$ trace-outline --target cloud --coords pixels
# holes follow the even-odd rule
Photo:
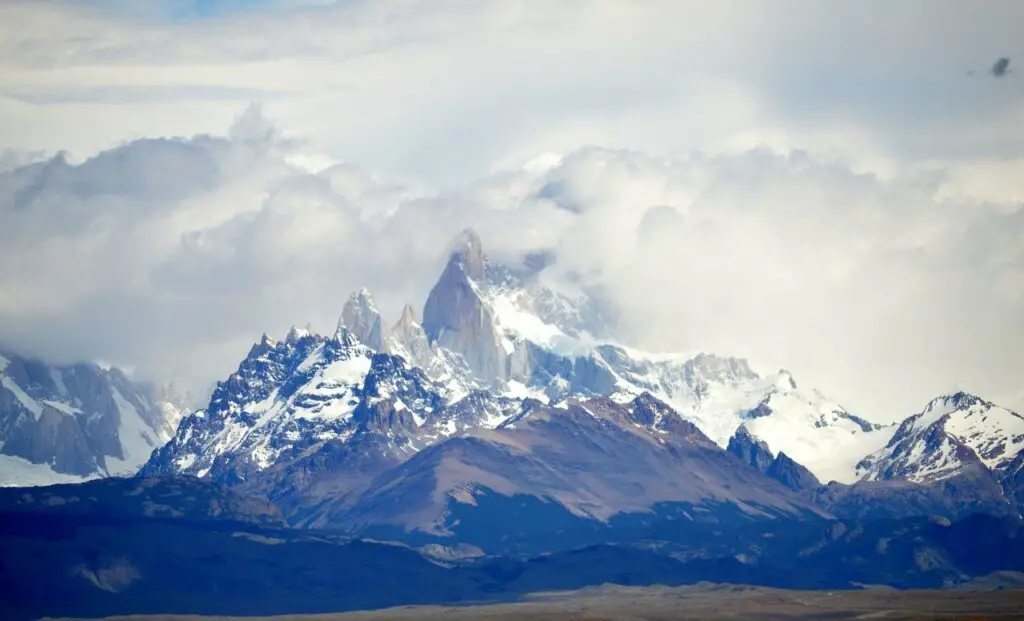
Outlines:
[[[264,90],[249,88],[228,88],[202,84],[194,85],[185,84],[177,86],[157,86],[153,87],[118,85],[114,86],[73,88],[59,87],[48,89],[38,89],[26,93],[8,92],[6,96],[17,102],[38,106],[74,103],[85,104],[115,104],[119,106],[176,100],[221,102],[254,101],[272,101],[286,98],[286,94],[280,91]]]
[[[1018,206],[937,198],[942,176],[882,178],[812,154],[755,149],[740,153],[663,158],[634,151],[589,147],[491,173],[465,186],[439,193],[376,177],[349,163],[307,167],[302,142],[287,138],[254,107],[239,117],[226,135],[132,141],[75,165],[58,156],[0,174],[0,340],[54,359],[103,359],[134,367],[143,376],[182,380],[196,388],[228,373],[259,333],[283,334],[292,323],[330,331],[349,292],[368,284],[392,321],[405,301],[421,304],[443,265],[447,241],[465,226],[477,227],[491,255],[507,261],[541,250],[553,253],[555,273],[573,274],[609,292],[621,318],[620,336],[630,342],[655,350],[705,350],[750,357],[765,370],[786,366],[809,384],[879,420],[904,415],[938,392],[960,386],[994,394],[1015,393],[1024,359],[1014,326],[1024,310],[1024,212]]]
[[[1024,36],[1024,4],[913,0],[895,5],[849,0],[825,4],[661,1],[500,2],[357,0],[331,3],[271,2],[248,8],[233,0],[198,10],[195,2],[130,3],[35,0],[0,4],[0,339],[55,359],[100,358],[200,386],[229,372],[256,334],[282,332],[295,322],[329,330],[350,291],[367,283],[393,318],[403,302],[421,303],[441,266],[446,241],[468,224],[477,227],[492,254],[506,258],[553,248],[558,271],[577,273],[610,291],[620,310],[623,337],[653,349],[710,349],[792,369],[802,381],[878,419],[907,413],[938,391],[957,386],[993,395],[1018,393],[1023,349],[1015,340],[1021,311],[1021,168],[1024,164],[1024,82],[963,80],[956,67],[997,55]]]
[[[439,2],[426,5],[398,0],[355,0],[317,6],[274,5],[273,10],[237,10],[213,19],[166,20],[69,1],[9,2],[0,8],[0,35],[0,132],[13,148],[66,150],[83,157],[127,138],[218,132],[241,107],[257,96],[288,128],[311,139],[316,149],[385,173],[437,186],[456,186],[483,174],[496,162],[522,161],[544,151],[564,152],[589,144],[669,155],[691,151],[745,150],[762,144],[782,150],[801,149],[841,157],[864,169],[901,168],[920,160],[955,163],[1022,153],[1024,140],[1021,89],[978,89],[950,69],[1021,40],[1024,6],[1000,2],[967,5],[957,1],[913,1],[885,7],[883,21],[871,3],[841,0],[824,5],[783,3],[794,11],[727,1],[712,3],[678,1],[533,3]]]
[[[990,70],[990,73],[997,78],[1001,78],[1007,74],[1010,61],[1010,59],[1006,57],[1000,57],[993,65]]]
[[[26,151],[11,149],[5,149],[0,152],[0,171],[8,171],[28,164],[46,159],[47,157],[46,153],[42,151]]]
[[[204,19],[222,17],[238,13],[269,12],[279,11],[298,7],[331,4],[330,0],[151,0],[141,3],[130,0],[94,0],[94,6],[119,14],[129,16],[169,19]]]

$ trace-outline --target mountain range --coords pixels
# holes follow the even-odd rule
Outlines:
[[[815,390],[799,387],[788,370],[758,375],[744,359],[705,353],[649,353],[629,347],[612,338],[615,313],[597,291],[550,276],[552,256],[535,253],[512,265],[489,262],[479,237],[468,229],[454,242],[449,260],[426,300],[421,316],[408,304],[394,324],[387,324],[367,288],[351,295],[331,336],[294,328],[280,342],[263,335],[228,379],[218,384],[206,406],[191,413],[175,391],[133,382],[121,371],[92,364],[51,365],[6,351],[0,358],[0,453],[4,484],[29,485],[128,475],[192,475],[268,496],[295,525],[359,529],[397,526],[427,533],[444,533],[454,504],[465,504],[481,493],[538,498],[581,518],[605,521],[615,515],[649,511],[660,503],[730,502],[743,513],[757,514],[751,505],[836,514],[901,516],[934,513],[956,517],[977,509],[1000,514],[1019,512],[1024,492],[1024,417],[964,392],[940,396],[900,424],[880,425],[855,415]],[[422,496],[415,514],[383,511],[389,489]],[[754,469],[736,480],[735,468],[711,468],[724,455]],[[707,479],[680,476],[695,468],[695,454],[711,473]],[[627,465],[607,456],[636,454]]]
[[[485,550],[498,539],[528,541],[532,512],[587,530],[646,515],[682,515],[691,520],[757,520],[776,517],[903,517],[932,514],[960,518],[978,510],[997,515],[1020,515],[1024,417],[964,393],[940,396],[898,425],[879,425],[860,418],[814,390],[799,387],[789,371],[758,375],[745,360],[706,353],[648,353],[620,344],[610,336],[611,316],[593,292],[555,282],[547,274],[550,258],[535,255],[513,266],[490,263],[476,234],[469,230],[459,238],[419,317],[409,305],[395,324],[386,323],[367,288],[354,293],[344,306],[336,331],[330,337],[295,328],[280,342],[263,335],[228,379],[218,384],[208,406],[183,419],[172,439],[153,453],[141,472],[144,476],[191,475],[271,498],[292,525],[440,543],[471,540]],[[495,521],[501,514],[520,515],[516,524]]]
[[[263,495],[279,506],[289,523],[300,526],[341,528],[354,532],[387,529],[458,538],[451,522],[467,527],[466,509],[479,497],[533,499],[575,518],[605,523],[616,516],[663,510],[668,504],[694,518],[696,508],[712,516],[721,512],[707,508],[727,504],[737,516],[814,514],[899,517],[929,513],[961,518],[976,509],[995,514],[1019,514],[1024,491],[1024,417],[964,392],[940,396],[898,425],[869,423],[813,389],[801,388],[787,370],[760,375],[743,359],[707,353],[649,353],[626,346],[612,338],[614,315],[597,292],[550,276],[551,256],[534,254],[511,266],[490,262],[477,235],[467,230],[453,243],[450,258],[423,305],[422,320],[410,304],[388,325],[365,287],[349,297],[333,335],[294,328],[281,341],[262,336],[227,380],[218,383],[206,407],[189,413],[174,392],[134,382],[121,371],[92,364],[52,365],[6,352],[0,359],[0,456],[7,485],[71,482],[106,476],[190,475]]]
[[[262,614],[509,598],[531,590],[573,588],[596,584],[683,584],[706,580],[801,588],[855,588],[861,584],[938,587],[959,584],[993,571],[1022,569],[1019,540],[1024,504],[1024,417],[963,391],[937,397],[898,424],[879,425],[856,415],[782,371],[759,375],[745,360],[708,353],[650,353],[627,347],[613,338],[614,317],[599,292],[551,278],[549,255],[532,255],[513,266],[489,262],[478,237],[468,230],[457,241],[420,314],[407,304],[394,324],[385,321],[367,288],[351,295],[330,335],[294,328],[280,341],[263,334],[199,410],[186,408],[189,399],[97,364],[53,365],[5,351],[0,358],[0,478],[19,489],[0,490],[0,596],[19,616],[156,612]],[[177,567],[180,577],[165,583],[151,578]],[[249,597],[256,584],[266,591],[260,602]]]

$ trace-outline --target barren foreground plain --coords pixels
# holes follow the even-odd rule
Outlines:
[[[900,591],[884,588],[842,591],[797,591],[738,586],[701,584],[687,587],[624,587],[608,585],[575,591],[534,594],[514,603],[458,606],[411,606],[376,611],[307,615],[282,615],[270,617],[235,617],[176,615],[147,615],[107,618],[111,621],[395,621],[472,620],[501,621],[519,620],[548,621],[571,619],[575,621],[690,621],[745,620],[768,621],[798,619],[817,620],[872,619],[887,620],[990,620],[1024,619],[1024,587],[989,590],[914,590]]]

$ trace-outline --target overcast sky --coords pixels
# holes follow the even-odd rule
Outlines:
[[[621,338],[652,350],[703,350],[749,358],[763,372],[782,368],[863,416],[882,421],[905,417],[940,392],[964,389],[1007,403],[1024,395],[1024,79],[1024,2],[943,0],[723,1],[360,0],[297,2],[282,0],[0,1],[0,342],[57,361],[95,359],[129,367],[141,376],[202,388],[227,375],[261,332],[282,335],[293,323],[330,331],[349,292],[365,283],[393,321],[405,300],[420,308],[441,267],[446,241],[463,226],[477,227],[489,252],[501,256],[554,247],[560,264],[607,288],[622,312]]]

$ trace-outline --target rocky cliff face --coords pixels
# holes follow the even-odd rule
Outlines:
[[[740,426],[728,442],[727,451],[733,454],[743,462],[762,472],[767,472],[774,461],[774,457],[767,444],[753,437],[744,426]]]
[[[0,356],[0,483],[7,485],[32,485],[75,481],[110,475],[132,475],[148,458],[150,453],[173,435],[175,420],[181,416],[180,405],[167,400],[168,393],[162,394],[152,386],[136,384],[117,368],[102,368],[94,364],[53,365],[5,351]]]
[[[1024,451],[1021,451],[1011,460],[1005,463],[997,472],[1001,484],[1007,499],[1014,503],[1020,513],[1024,516]]]
[[[820,486],[818,479],[806,468],[781,452],[777,455],[773,455],[767,444],[753,436],[747,429],[745,425],[741,425],[730,439],[727,447],[727,451],[737,457],[744,463],[765,474],[769,477],[794,491],[803,492],[814,490]]]
[[[475,376],[485,381],[499,382],[507,378],[507,368],[501,340],[495,328],[495,320],[492,310],[484,301],[482,288],[486,286],[486,264],[479,236],[468,230],[460,239],[439,280],[429,293],[423,312],[423,327],[429,340],[437,345],[462,356]]]
[[[820,486],[820,481],[806,468],[781,451],[770,465],[766,473],[771,478],[778,481],[787,487],[795,491],[806,491],[815,489]]]

